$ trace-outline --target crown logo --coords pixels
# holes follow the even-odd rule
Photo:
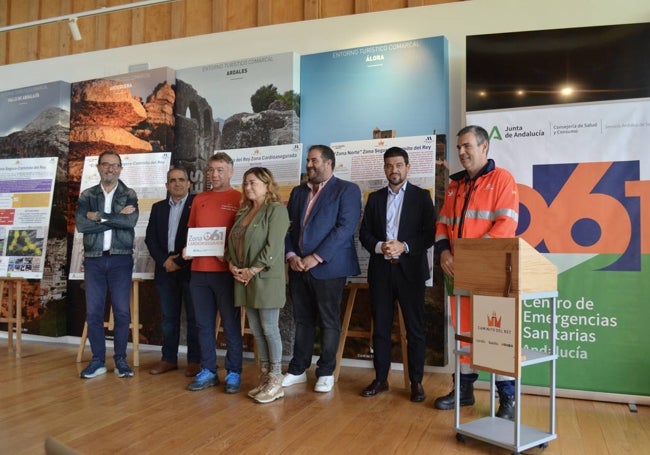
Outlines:
[[[501,326],[501,317],[496,318],[498,317],[495,311],[493,311],[492,314],[488,314],[487,319],[487,323],[488,327],[493,327],[500,328]]]

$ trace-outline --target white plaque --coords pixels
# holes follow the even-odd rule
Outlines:
[[[188,234],[185,254],[190,257],[209,256],[215,256],[220,257],[224,255],[226,235],[226,227],[206,227],[202,228],[188,228]]]
[[[478,369],[515,377],[519,377],[519,366],[517,349],[518,345],[516,338],[518,333],[516,317],[517,300],[514,298],[477,295],[472,295],[472,366]]]

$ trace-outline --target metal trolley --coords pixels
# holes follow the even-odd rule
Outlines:
[[[479,440],[510,450],[515,454],[536,446],[547,447],[549,442],[557,438],[555,430],[556,377],[557,345],[556,339],[557,283],[556,267],[521,239],[457,239],[454,265],[455,273],[453,294],[456,298],[455,320],[455,372],[460,373],[462,356],[471,357],[473,363],[490,371],[490,415],[460,424],[460,387],[455,387],[455,413],[454,428],[457,440],[463,442],[468,437]],[[512,421],[495,416],[495,371],[500,371],[497,366],[484,364],[491,361],[485,350],[477,359],[478,351],[473,352],[469,345],[474,343],[474,348],[478,349],[476,334],[461,332],[461,310],[460,297],[471,296],[501,296],[514,299],[513,320],[515,324],[513,349],[515,357],[514,368],[506,371],[515,371],[515,415]],[[549,362],[549,425],[546,431],[521,424],[521,367]],[[521,348],[521,314],[522,302],[532,299],[550,299],[549,308],[550,317],[548,321],[549,345],[548,353]],[[480,306],[471,310],[478,313]],[[461,342],[466,342],[469,346],[461,346]],[[478,302],[473,299],[472,306]]]
[[[522,367],[546,362],[550,362],[549,423],[548,432],[521,424],[521,378],[515,378],[515,416],[514,421],[503,419],[495,416],[495,373],[490,373],[490,415],[485,417],[461,424],[460,419],[460,387],[455,387],[455,411],[454,428],[457,440],[463,442],[468,437],[486,442],[510,450],[515,454],[536,446],[547,447],[548,442],[557,438],[555,431],[556,365],[557,359],[555,317],[556,311],[557,291],[548,293],[525,294],[523,300],[542,298],[552,298],[551,319],[551,332],[550,353],[545,353],[526,349],[522,349],[522,356],[526,357],[521,363]],[[460,371],[461,356],[470,356],[470,351],[468,347],[461,348],[461,341],[466,338],[461,335],[456,337],[455,346],[455,371]],[[456,334],[460,333],[460,305],[456,304]],[[454,295],[458,297],[470,295],[467,291],[455,290]]]

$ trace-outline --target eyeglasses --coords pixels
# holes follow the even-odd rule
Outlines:
[[[121,168],[121,164],[117,163],[112,163],[102,162],[104,163],[100,163],[98,166],[105,170],[111,169],[114,170]]]

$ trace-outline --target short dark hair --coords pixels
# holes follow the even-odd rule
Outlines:
[[[102,163],[102,159],[104,156],[111,155],[118,157],[120,168],[122,165],[122,163],[120,155],[115,151],[110,149],[108,150],[106,150],[100,154],[98,160],[98,164],[100,164]]]
[[[189,180],[189,175],[187,169],[184,169],[186,168],[180,166],[176,166],[169,169],[167,173],[167,181],[169,181],[169,177],[172,171],[179,171],[183,172],[186,179],[187,180]]]
[[[334,152],[328,145],[322,145],[312,145],[308,150],[309,153],[313,150],[319,150],[321,154],[322,161],[326,161],[328,160],[332,162],[332,170],[336,169],[335,168],[336,160]]]
[[[396,157],[403,157],[405,164],[409,165],[409,160],[408,153],[403,149],[399,147],[395,146],[388,148],[385,152],[383,156],[384,162],[387,158]]]
[[[217,152],[209,158],[208,162],[222,161],[226,163],[231,167],[233,167],[234,163],[232,159],[227,153],[223,152]]]
[[[457,137],[468,133],[472,133],[475,135],[478,145],[481,145],[482,143],[487,141],[489,147],[489,135],[487,131],[483,127],[475,125],[469,125],[464,127],[458,132]]]

